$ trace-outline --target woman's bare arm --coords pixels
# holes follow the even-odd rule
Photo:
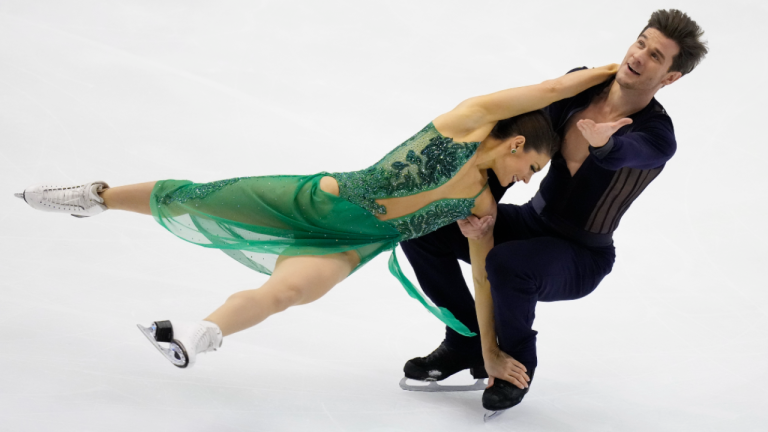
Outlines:
[[[508,89],[486,95],[474,97],[464,101],[451,111],[436,118],[433,123],[440,132],[457,140],[471,135],[479,129],[490,129],[498,121],[545,107],[556,101],[573,96],[593,86],[605,81],[617,72],[618,68],[617,63],[605,66],[573,72],[557,78],[545,81],[539,84]]]
[[[470,256],[475,294],[475,303],[480,333],[483,356],[486,369],[489,375],[489,386],[493,384],[492,379],[501,378],[521,388],[527,387],[530,380],[523,365],[499,349],[495,329],[493,301],[486,270],[486,257],[494,245],[493,230],[489,229],[485,234],[479,237],[468,237]],[[481,217],[489,215],[495,219],[496,215],[496,203],[489,189],[484,192],[477,200],[473,213]],[[465,221],[459,221],[460,225],[470,223]]]

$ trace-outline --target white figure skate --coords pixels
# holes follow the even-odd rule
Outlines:
[[[197,354],[218,350],[223,340],[222,332],[216,324],[207,321],[185,322],[158,321],[147,327],[136,325],[152,344],[174,365],[180,368],[189,368],[194,365]]]
[[[89,217],[100,213],[107,209],[102,198],[97,194],[110,187],[104,181],[95,181],[86,184],[73,186],[66,186],[46,184],[30,186],[21,193],[13,194],[18,198],[23,199],[34,209],[51,212],[68,213],[76,217]]]

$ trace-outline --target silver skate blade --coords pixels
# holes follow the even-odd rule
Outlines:
[[[78,218],[86,218],[90,216],[80,215],[71,214],[71,216]]]
[[[401,389],[410,391],[433,392],[447,392],[470,391],[474,391],[485,390],[486,386],[484,379],[477,379],[475,383],[470,385],[441,385],[434,381],[430,381],[425,385],[412,385],[407,383],[408,379],[407,377],[403,377],[399,384]],[[421,383],[425,383],[422,381],[412,380]]]
[[[507,411],[505,410],[502,410],[498,411],[489,411],[484,414],[484,422],[488,422],[493,419],[499,416],[505,412]]]
[[[24,199],[24,194],[22,193],[14,193],[14,195],[15,197],[20,199]]]
[[[180,368],[185,368],[188,363],[182,348],[174,343],[170,343],[168,348],[163,347],[155,340],[154,336],[151,332],[151,328],[141,326],[138,323],[137,326],[144,335],[155,347],[158,351],[174,365]]]

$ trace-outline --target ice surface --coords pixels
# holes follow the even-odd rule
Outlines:
[[[706,2],[535,2],[187,1],[3,0],[0,6],[0,426],[7,431],[475,431],[768,431],[768,228],[764,102],[766,95],[762,25],[768,18],[765,2],[730,1],[730,9]],[[479,392],[440,394],[402,391],[398,386],[405,360],[431,352],[441,341],[443,328],[388,275],[385,258],[377,258],[318,302],[272,317],[260,326],[227,339],[220,351],[202,356],[192,370],[179,370],[157,355],[133,325],[157,320],[202,318],[236,291],[258,287],[265,279],[219,252],[196,247],[174,238],[150,218],[113,211],[85,220],[33,211],[12,195],[31,183],[101,180],[117,185],[169,178],[205,181],[248,175],[294,174],[362,169],[464,98],[555,77],[572,68],[620,61],[654,9],[671,5],[689,12],[705,29],[712,52],[696,71],[658,93],[674,121],[679,147],[677,155],[626,215],[616,236],[618,258],[613,272],[592,295],[579,301],[540,305],[537,311],[540,367],[524,403],[485,425]],[[527,186],[514,186],[505,199],[520,204],[535,193],[541,174]]]

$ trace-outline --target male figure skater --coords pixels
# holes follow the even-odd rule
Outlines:
[[[493,226],[494,246],[486,260],[486,269],[491,286],[498,343],[462,336],[447,327],[443,343],[429,356],[409,360],[403,368],[407,378],[426,381],[438,381],[467,368],[476,378],[491,377],[482,399],[484,408],[495,411],[504,410],[518,404],[526,393],[537,365],[536,334],[532,326],[537,301],[573,300],[589,295],[612,269],[615,257],[612,235],[624,213],[650,183],[657,177],[677,149],[672,122],[662,106],[653,98],[657,91],[691,72],[708,51],[701,28],[683,12],[674,9],[654,11],[646,26],[628,50],[614,79],[545,108],[562,140],[561,151],[552,158],[550,169],[534,198],[523,206],[499,204],[496,218],[471,218],[401,244],[424,291],[436,305],[447,308],[474,332],[480,334],[473,299],[465,283],[456,258],[469,262],[467,237],[478,238]],[[497,203],[506,189],[491,175],[490,186]]]

